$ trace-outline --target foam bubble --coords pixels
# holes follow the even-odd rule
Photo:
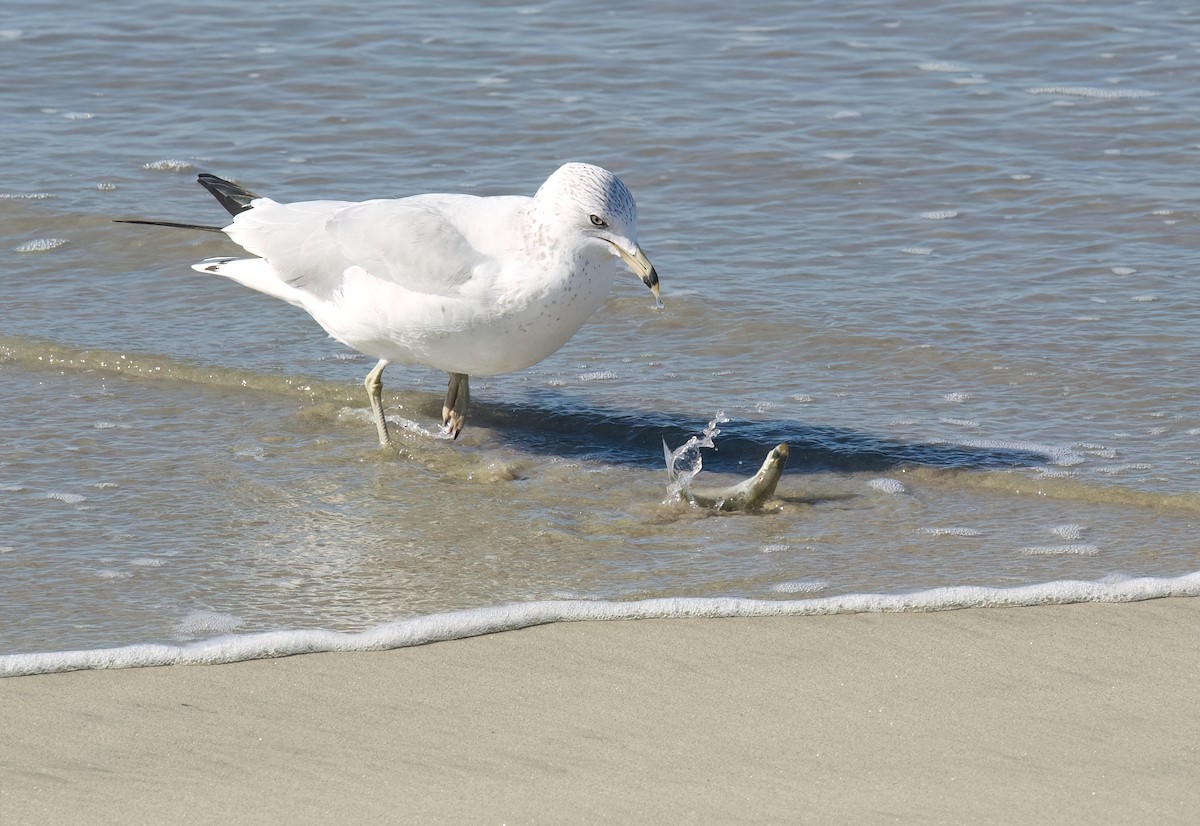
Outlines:
[[[1097,444],[1083,443],[1078,443],[1078,447],[1085,450],[1088,454],[1099,458],[1110,459],[1116,459],[1119,454],[1116,449]]]
[[[611,371],[605,370],[587,372],[579,375],[578,379],[583,382],[615,380],[619,378],[617,374]]]
[[[1019,549],[1021,554],[1028,555],[1068,555],[1095,556],[1099,551],[1098,546],[1091,544],[1064,544],[1060,545],[1030,546]]]
[[[1070,542],[1081,540],[1085,529],[1082,525],[1074,524],[1063,524],[1052,529],[1051,533],[1063,540]]]
[[[1066,448],[1040,443],[1004,440],[998,439],[964,439],[953,443],[961,446],[989,450],[1010,451],[1045,455],[1052,464],[1060,466],[1072,466],[1080,464],[1085,461],[1084,457],[1073,451]]]
[[[920,213],[920,217],[929,220],[944,220],[957,217],[959,213],[953,210],[937,210]]]
[[[919,529],[919,533],[932,536],[941,537],[945,536],[964,537],[974,537],[983,536],[982,531],[973,528],[961,527],[945,527],[943,528],[923,528]]]
[[[798,580],[778,583],[772,586],[771,590],[778,593],[816,593],[825,590],[829,587],[829,583],[821,580]]]
[[[1117,603],[1167,597],[1200,596],[1200,571],[1173,578],[1142,577],[1138,578],[1108,577],[1101,581],[1068,580],[1007,588],[955,586],[901,594],[854,594],[793,600],[759,600],[727,597],[665,598],[626,602],[565,600],[529,602],[428,615],[389,623],[353,634],[323,630],[289,630],[225,636],[179,645],[141,644],[109,649],[0,655],[0,677],[90,669],[224,663],[318,652],[387,650],[520,629],[553,622],[650,619],[754,617],[933,611],[980,607],[1013,607],[1091,602]]]
[[[86,497],[82,495],[55,491],[46,494],[46,498],[61,501],[68,504],[78,504],[86,500]]]
[[[99,579],[114,580],[130,578],[132,575],[128,572],[112,569],[101,569],[94,572]]]
[[[195,169],[194,165],[188,161],[172,159],[164,159],[144,164],[142,168],[149,171],[183,172],[192,171]]]
[[[948,73],[960,73],[970,71],[960,64],[946,61],[929,61],[916,65],[920,70],[929,72]]]
[[[52,250],[62,246],[68,243],[67,239],[49,238],[31,240],[14,248],[14,252],[25,253],[38,253]]]
[[[1130,275],[1137,272],[1136,268],[1124,266],[1111,267],[1111,272],[1117,275]]]
[[[946,401],[957,404],[963,404],[971,398],[971,394],[962,392],[953,392],[943,395],[943,397]]]
[[[978,428],[982,426],[979,422],[972,420],[953,418],[940,418],[939,423],[966,428]]]
[[[1027,89],[1028,93],[1036,95],[1057,95],[1104,99],[1137,99],[1155,97],[1160,93],[1147,90],[1131,89],[1111,89],[1081,86],[1051,86]]]
[[[924,247],[905,247],[900,249],[900,252],[912,255],[924,256],[931,255],[933,251],[932,248]]]
[[[905,487],[900,481],[888,478],[879,478],[868,481],[867,485],[871,488],[884,493],[893,494],[901,494],[905,492]]]
[[[1124,463],[1126,464],[1112,465],[1099,468],[1100,472],[1110,475],[1114,475],[1132,471],[1147,471],[1151,469],[1152,465],[1144,463]]]
[[[194,637],[206,634],[219,634],[232,632],[244,624],[243,620],[233,615],[209,610],[197,610],[186,615],[176,624],[175,631],[177,636],[186,637]]]

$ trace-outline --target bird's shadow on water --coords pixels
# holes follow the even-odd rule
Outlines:
[[[1037,450],[1003,446],[982,447],[942,443],[908,441],[845,428],[808,424],[795,418],[764,421],[731,421],[721,424],[714,450],[703,451],[705,470],[742,474],[757,469],[771,447],[785,441],[791,449],[786,472],[887,472],[901,467],[922,466],[951,469],[997,469],[1036,466],[1050,462],[1053,457]],[[709,422],[689,416],[599,409],[582,410],[568,398],[506,405],[480,405],[472,409],[470,423],[491,429],[495,437],[518,450],[651,469],[664,468],[663,439],[673,449],[702,432]]]

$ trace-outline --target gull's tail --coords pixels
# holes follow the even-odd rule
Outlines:
[[[197,180],[230,214],[235,216],[244,211],[251,209],[252,202],[260,197],[251,191],[239,185],[208,173],[201,173]],[[157,220],[137,219],[114,219],[114,222],[158,226],[214,232],[223,232],[223,227],[218,226]]]
[[[217,199],[220,204],[232,215],[236,215],[251,208],[252,202],[260,198],[260,196],[237,184],[208,173],[201,173],[198,177],[198,182]]]

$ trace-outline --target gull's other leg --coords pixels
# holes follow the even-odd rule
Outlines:
[[[456,439],[465,424],[465,418],[469,403],[469,377],[465,374],[450,372],[449,377],[449,383],[446,397],[443,407],[442,416],[443,424],[451,436]]]
[[[377,428],[380,445],[385,447],[391,445],[391,440],[388,432],[382,404],[382,374],[389,362],[382,358],[365,378],[364,385],[367,391],[375,424]]]

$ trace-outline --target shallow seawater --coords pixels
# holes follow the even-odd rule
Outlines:
[[[1200,248],[1195,187],[1187,171],[1200,153],[1198,11],[1161,3],[950,4],[657,4],[632,14],[567,2],[338,9],[311,2],[187,9],[170,2],[22,8],[0,30],[0,86],[10,155],[0,187],[0,655],[188,641],[291,629],[359,633],[388,623],[494,606],[706,598],[858,606],[855,595],[1051,587],[1054,583],[1184,579],[1200,569],[1200,297],[1193,272]],[[473,380],[469,425],[456,443],[435,436],[445,374],[393,365],[385,376],[386,401],[402,435],[396,451],[378,450],[360,382],[372,363],[332,341],[300,310],[188,269],[192,262],[237,251],[222,235],[111,224],[115,216],[220,223],[224,212],[193,180],[200,170],[228,176],[279,200],[389,197],[428,191],[529,194],[564,160],[589,160],[617,171],[639,200],[641,242],[664,280],[662,310],[633,276],[618,281],[606,306],[559,353],[521,374]],[[696,481],[729,484],[754,472],[774,443],[788,442],[792,454],[775,500],[760,514],[716,514],[670,500],[662,447],[699,435],[720,412],[727,417]]]

